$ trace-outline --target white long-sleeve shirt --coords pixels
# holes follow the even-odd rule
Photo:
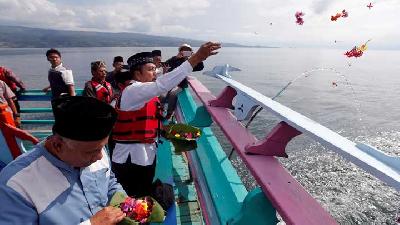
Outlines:
[[[121,98],[120,109],[124,111],[133,111],[138,110],[144,106],[149,101],[153,98],[167,92],[178,85],[193,69],[189,62],[187,60],[174,70],[161,76],[154,82],[145,82],[145,83],[134,81],[127,87],[123,90]],[[119,164],[125,163],[130,154],[131,162],[132,163],[143,166],[151,165],[153,163],[156,153],[156,144],[137,143],[125,144],[117,143],[114,149],[112,157],[112,161]]]

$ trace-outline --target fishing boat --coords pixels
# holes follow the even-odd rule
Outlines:
[[[158,147],[156,177],[165,182],[173,184],[175,193],[176,204],[167,210],[166,218],[163,224],[172,224],[245,225],[250,224],[254,225],[283,223],[278,218],[277,213],[286,224],[323,225],[338,224],[335,220],[301,185],[280,163],[276,157],[288,157],[285,147],[297,135],[306,135],[332,150],[397,190],[400,190],[400,158],[387,155],[374,147],[361,143],[356,143],[327,128],[311,119],[236,81],[228,73],[240,70],[224,64],[204,73],[222,81],[227,85],[217,98],[196,78],[188,77],[189,88],[185,88],[178,96],[178,106],[175,112],[176,121],[200,128],[202,135],[197,141],[197,149],[183,153],[176,153],[171,142],[164,140]],[[212,124],[218,126],[255,179],[258,185],[255,189],[248,191],[211,128]],[[241,122],[249,120],[257,108],[261,108],[275,115],[281,121],[260,141]],[[40,140],[51,134],[51,129],[41,129],[45,126],[50,127],[54,121],[50,119],[26,119],[28,114],[51,113],[51,108],[21,108],[23,126],[30,124],[34,129],[27,130]],[[19,100],[33,102],[50,101],[51,96],[38,90],[30,90],[20,95]],[[12,159],[12,155],[8,150],[7,140],[0,138],[0,166],[9,163]],[[29,143],[16,139],[22,152],[27,151]]]

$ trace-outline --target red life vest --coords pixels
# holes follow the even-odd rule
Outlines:
[[[8,104],[0,104],[0,122],[3,122],[12,126],[15,127],[15,125],[14,118],[12,113],[9,109]]]
[[[111,84],[105,81],[105,86],[95,81],[91,80],[91,84],[96,93],[96,97],[97,99],[107,103],[111,103],[112,97],[112,89]]]
[[[112,132],[113,138],[117,143],[154,143],[157,136],[159,128],[160,104],[158,97],[155,97],[148,102],[140,109],[135,111],[123,111],[119,109],[120,98],[115,107],[118,114],[117,121]]]
[[[4,81],[10,88],[13,92],[16,92],[17,90],[17,86],[15,82],[10,80],[6,77],[6,71],[4,67],[0,67],[0,80]]]

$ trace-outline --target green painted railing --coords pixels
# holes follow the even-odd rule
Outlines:
[[[50,102],[51,98],[51,92],[46,93],[41,90],[37,89],[32,89],[21,93],[18,97],[19,102],[20,101],[27,101],[31,102],[40,101],[45,101]],[[49,107],[28,107],[24,108],[21,108],[21,113],[23,114],[34,113],[51,113],[52,109]],[[21,123],[24,124],[33,124],[46,125],[46,124],[50,125],[54,124],[54,120],[50,119],[42,120],[44,119],[24,119],[25,115],[22,115],[22,118]],[[82,89],[77,89],[76,92],[77,95],[81,95],[83,91]]]
[[[50,108],[21,108],[21,113],[48,113],[52,112],[52,109]]]
[[[276,217],[276,211],[259,187],[248,193],[245,187],[221,146],[210,127],[212,121],[210,116],[203,106],[198,107],[187,88],[178,95],[179,105],[186,123],[201,127],[203,133],[198,142],[198,149],[189,153],[194,162],[199,164],[205,180],[207,190],[201,190],[209,193],[211,197],[212,203],[211,204],[217,214],[219,224],[245,225],[250,224],[255,225],[276,224],[278,221]],[[211,217],[211,223],[214,223]]]
[[[41,124],[45,125],[46,124],[50,124],[48,125],[54,124],[54,120],[50,120],[36,119],[25,119],[21,120],[22,124]]]
[[[17,98],[21,101],[50,101],[51,97],[51,91],[47,92],[46,93],[41,90],[37,89],[31,89],[33,90],[28,90],[19,94]],[[82,95],[83,90],[81,89],[80,89],[75,90],[75,91],[77,95]]]

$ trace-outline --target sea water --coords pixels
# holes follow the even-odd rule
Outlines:
[[[222,48],[219,54],[208,59],[205,63],[205,70],[211,70],[213,66],[227,64],[240,68],[243,72],[232,72],[232,78],[270,97],[275,96],[286,84],[307,71],[314,71],[296,80],[282,93],[275,100],[295,110],[350,139],[372,145],[391,155],[400,156],[400,109],[399,105],[400,95],[400,63],[400,51],[367,50],[361,58],[350,59],[342,55],[346,50],[332,49],[261,48]],[[287,149],[289,158],[280,160],[289,171],[322,206],[341,224],[396,224],[395,217],[400,208],[400,197],[399,193],[329,150],[305,136],[301,135],[290,142]],[[105,60],[110,71],[112,68],[112,60],[114,56],[121,55],[126,59],[137,52],[158,49],[162,50],[163,61],[177,54],[177,48],[162,47],[156,48],[146,48],[126,47],[122,48],[70,48],[60,49],[65,67],[73,70],[77,88],[83,88],[85,82],[91,78],[90,61]],[[29,49],[0,49],[0,64],[10,68],[23,79],[29,89],[40,89],[48,85],[47,76],[49,65],[45,56],[46,49],[33,48]],[[249,128],[258,138],[263,138],[280,120],[264,110],[255,119]],[[211,77],[207,77],[200,72],[191,74],[196,77],[216,95],[223,89],[224,83]],[[248,189],[254,188],[257,184],[234,153],[232,160]],[[213,128],[228,153],[231,147],[217,127]],[[332,68],[340,74],[327,70],[318,70],[318,68]]]

